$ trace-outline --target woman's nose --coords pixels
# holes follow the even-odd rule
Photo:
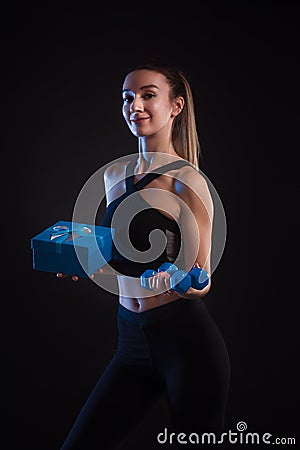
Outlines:
[[[143,106],[141,98],[135,97],[133,101],[131,103],[130,108],[132,112],[141,111],[143,110]]]

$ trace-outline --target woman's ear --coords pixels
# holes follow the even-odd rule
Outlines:
[[[180,114],[184,106],[184,98],[180,96],[181,97],[177,97],[173,102],[172,115],[170,116],[174,117]]]

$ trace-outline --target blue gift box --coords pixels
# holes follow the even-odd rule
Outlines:
[[[33,268],[36,270],[59,273],[58,272],[70,275],[76,275],[80,277],[87,277],[104,265],[109,262],[112,256],[112,244],[114,233],[114,229],[106,227],[65,221],[59,221],[31,239],[31,246],[33,253]]]

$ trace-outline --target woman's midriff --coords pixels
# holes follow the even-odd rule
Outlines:
[[[137,313],[146,311],[163,305],[177,300],[180,296],[175,292],[169,294],[166,292],[159,293],[155,295],[151,295],[150,291],[142,287],[138,278],[134,278],[122,276],[118,276],[119,296],[119,302],[122,306],[131,311]]]
[[[124,307],[129,310],[133,312],[140,313],[174,301],[179,298],[177,294],[165,295],[167,294],[160,294],[155,296],[146,298],[131,298],[119,296],[119,303]]]

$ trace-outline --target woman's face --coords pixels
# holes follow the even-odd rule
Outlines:
[[[132,133],[138,137],[151,136],[158,133],[165,132],[171,134],[172,124],[174,117],[174,106],[170,99],[170,88],[164,76],[157,72],[143,69],[131,72],[126,76],[123,86],[123,115]]]

